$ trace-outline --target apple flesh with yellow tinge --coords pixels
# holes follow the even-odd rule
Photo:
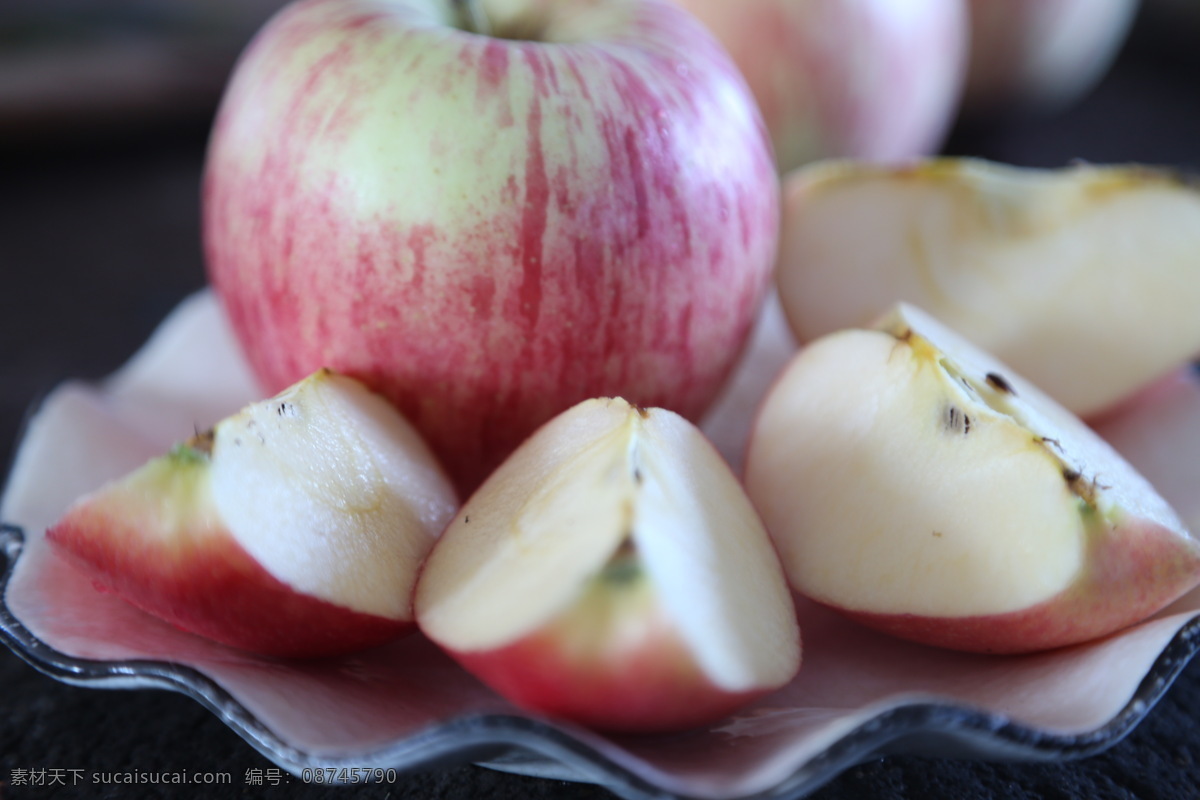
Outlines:
[[[1153,487],[1093,431],[1019,375],[920,310],[901,305],[873,330],[852,329],[825,336],[801,349],[769,394],[756,423],[747,458],[746,486],[778,546],[791,583],[799,592],[873,627],[920,642],[963,650],[996,653],[1030,652],[1088,641],[1142,620],[1200,582],[1200,546]]]
[[[976,160],[931,159],[902,168],[843,161],[822,163],[793,173],[784,184],[784,218],[777,275],[780,298],[791,327],[801,342],[841,329],[867,325],[897,301],[919,306],[1007,364],[1079,416],[1095,416],[1200,352],[1200,268],[1200,186],[1175,173],[1143,167],[1081,165],[1051,170],[1019,168]]]
[[[776,552],[736,477],[698,429],[671,411],[635,407],[621,399],[593,399],[571,408],[540,429],[499,468],[459,512],[429,556],[417,588],[415,607],[420,628],[471,672],[520,707],[601,730],[631,732],[677,730],[711,722],[789,681],[799,668],[800,644],[795,612]]]
[[[125,476],[77,500],[47,533],[48,540],[101,588],[182,629],[256,653],[284,657],[313,657],[345,653],[378,644],[413,630],[412,595],[421,562],[458,506],[452,487],[421,438],[390,404],[353,380],[323,369],[269,400],[255,403]]]
[[[710,404],[742,349],[769,280],[778,238],[778,181],[762,119],[740,73],[703,25],[668,0],[471,0],[310,0],[285,7],[255,38],[234,72],[213,129],[204,182],[204,236],[209,273],[249,361],[270,392],[324,365],[354,376],[391,399],[424,435],[465,496],[541,423],[587,397],[615,394],[698,419]],[[475,33],[458,13],[462,4],[477,8],[492,34]]]

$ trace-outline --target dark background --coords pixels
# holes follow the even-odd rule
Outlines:
[[[65,377],[99,378],[115,369],[137,348],[179,300],[205,283],[199,238],[199,184],[211,105],[222,81],[211,74],[172,90],[177,100],[141,114],[95,112],[84,120],[56,110],[19,122],[0,108],[0,459],[11,453],[29,404]],[[336,789],[292,784],[284,788],[246,787],[245,771],[273,766],[191,700],[162,691],[99,691],[69,687],[38,674],[6,650],[0,650],[0,798],[68,796],[215,796],[214,790],[137,787],[138,795],[114,786],[101,795],[3,785],[14,769],[82,769],[88,773],[132,771],[229,771],[235,779],[222,796],[449,798],[611,798],[596,787],[508,776],[470,766],[406,776],[398,784]],[[1200,28],[1179,26],[1144,13],[1111,73],[1084,101],[1056,115],[1027,115],[958,127],[945,150],[1030,166],[1057,166],[1079,158],[1100,162],[1138,161],[1200,170],[1200,81],[1198,75]],[[1097,757],[1062,764],[998,764],[910,758],[878,759],[850,770],[813,796],[820,798],[1192,798],[1200,794],[1200,661],[1194,661],[1150,715],[1125,741]]]

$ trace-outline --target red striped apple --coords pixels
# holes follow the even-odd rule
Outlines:
[[[962,0],[678,0],[708,26],[729,51],[747,79],[770,131],[780,172],[787,172],[807,162],[829,157],[852,157],[892,161],[931,153],[939,147],[955,117],[966,70],[969,32],[966,8]]]
[[[1144,167],[1078,165],[1063,169],[1027,169],[973,160],[936,159],[896,169],[851,162],[828,162],[801,170],[787,178],[777,279],[781,301],[792,328],[801,342],[847,327],[866,325],[899,300],[917,305],[1018,371],[1075,413],[1088,417],[1104,410],[1200,352],[1200,271],[1194,267],[1200,246],[1200,187],[1180,175]]]
[[[1037,651],[1091,640],[1138,622],[1200,583],[1200,545],[1150,484],[1088,427],[1014,372],[921,311],[903,305],[874,330],[853,329],[831,334],[804,347],[771,391],[757,420],[747,459],[746,486],[778,546],[791,583],[800,592],[873,627],[920,642],[971,651],[1005,653]]]
[[[733,473],[698,429],[670,411],[637,408],[618,398],[586,401],[556,417],[516,451],[465,504],[430,554],[418,586],[415,605],[420,628],[477,676],[521,707],[601,729],[630,732],[674,730],[711,722],[790,680],[799,668],[800,644],[794,609],[776,552]]]
[[[103,588],[182,629],[240,648],[273,656],[306,657],[342,653],[381,643],[413,629],[411,600],[419,565],[457,506],[453,489],[419,436],[389,403],[352,380],[323,369],[274,398],[251,405],[126,476],[78,500],[47,533],[48,540]]]
[[[213,130],[204,188],[204,230],[209,273],[258,377],[273,391],[324,364],[360,379],[390,398],[422,432],[463,490],[473,487],[542,422],[584,398],[613,393],[697,418],[712,400],[739,353],[765,292],[778,240],[778,183],[762,121],[742,78],[720,45],[695,20],[667,0],[488,0],[477,6],[492,35],[468,31],[451,0],[309,0],[285,8],[256,38],[236,68]]]

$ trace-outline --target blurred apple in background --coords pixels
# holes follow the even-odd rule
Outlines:
[[[728,49],[750,84],[770,131],[781,173],[815,159],[837,156],[893,161],[937,151],[955,116],[967,58],[968,24],[963,0],[680,0],[681,4],[706,23]]]
[[[204,230],[210,274],[252,365],[272,390],[327,364],[387,394],[422,431],[464,491],[472,488],[537,426],[587,396],[616,395],[697,418],[713,399],[743,346],[768,284],[778,236],[778,182],[760,115],[739,72],[704,27],[668,0],[495,0],[477,5],[494,36],[472,33],[450,0],[321,0],[290,5],[263,30],[237,67],[213,131],[204,191]]]
[[[1102,78],[1123,45],[1138,9],[1138,0],[969,0],[971,24],[971,58],[963,109],[971,113],[993,113],[1020,108],[1055,112],[1078,100]]]

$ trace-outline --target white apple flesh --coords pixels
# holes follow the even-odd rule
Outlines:
[[[322,656],[362,649],[413,629],[412,594],[421,561],[457,507],[453,489],[419,436],[385,400],[345,377],[322,370],[272,399],[253,404],[127,476],[79,499],[47,533],[48,540],[104,588],[176,626],[229,645],[264,654],[291,657]]]
[[[1089,428],[1013,371],[922,312],[902,305],[875,330],[848,330],[824,337],[802,349],[771,391],[757,420],[748,455],[746,486],[778,546],[791,583],[799,592],[883,631],[929,644],[964,650],[1000,653],[1029,652],[1087,641],[1140,621],[1200,582],[1200,546],[1152,486]]]
[[[791,598],[775,551],[752,506],[727,465],[695,426],[663,409],[639,409],[619,399],[589,400],[556,417],[515,452],[466,503],[430,554],[417,589],[415,608],[420,629],[482,680],[523,708],[604,730],[630,732],[677,730],[713,721],[793,678],[800,664],[799,634]]]
[[[844,328],[867,325],[895,302],[906,301],[925,310],[1026,377],[1079,416],[1094,416],[1200,352],[1200,271],[1195,268],[1200,245],[1200,188],[1178,175],[1141,167],[1076,166],[1059,170],[1024,169],[974,160],[935,159],[899,169],[848,162],[829,162],[798,171],[787,179],[777,279],[781,301],[791,326],[802,342]]]
[[[285,7],[249,46],[231,80],[212,134],[204,185],[204,232],[209,273],[253,368],[271,391],[325,364],[355,377],[389,397],[421,431],[465,494],[539,425],[584,398],[614,393],[698,419],[713,399],[743,346],[770,278],[778,235],[778,182],[762,120],[737,68],[703,26],[667,0],[486,0],[480,5],[493,36],[463,31],[452,0],[311,0]]]
[[[728,50],[748,81],[770,132],[780,173],[785,173],[814,160],[833,156],[893,161],[931,153],[939,147],[955,117],[966,71],[969,31],[966,7],[960,0],[678,0],[707,25]]]

